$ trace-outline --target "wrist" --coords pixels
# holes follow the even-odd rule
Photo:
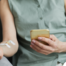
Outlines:
[[[61,42],[60,40],[60,44],[59,49],[60,47],[59,52],[59,53],[66,52],[66,42]]]

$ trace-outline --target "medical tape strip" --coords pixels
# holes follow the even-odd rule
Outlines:
[[[10,40],[5,43],[0,44],[1,46],[5,45],[9,48],[11,48],[9,44],[10,43],[14,45],[16,44],[11,40]]]

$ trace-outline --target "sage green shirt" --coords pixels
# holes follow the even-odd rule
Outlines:
[[[19,49],[17,53],[15,54],[13,58],[13,62],[14,66],[56,66],[57,62],[58,61],[62,63],[64,63],[66,60],[66,53],[54,53],[47,55],[41,54],[35,51],[31,48],[30,47],[31,42],[30,35],[30,30],[35,29],[48,29],[50,30],[50,34],[54,34],[60,41],[66,42],[66,22],[65,11],[64,4],[64,0],[8,0],[9,5],[12,13],[14,17],[14,20],[17,32],[19,45]]]

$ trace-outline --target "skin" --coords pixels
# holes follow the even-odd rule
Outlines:
[[[3,32],[3,41],[0,43],[4,43],[8,41],[8,40],[12,40],[16,45],[15,46],[10,43],[8,44],[12,47],[10,48],[9,48],[6,46],[0,46],[0,53],[1,51],[0,55],[0,59],[2,59],[3,56],[10,57],[12,56],[17,52],[18,48],[18,43],[16,35],[16,31],[14,23],[14,19],[9,7],[8,2],[8,0],[1,0],[0,3],[1,6],[0,7],[1,11],[0,9],[1,12],[0,12],[2,24]]]
[[[3,56],[3,50],[0,46],[0,60]],[[1,4],[0,6],[0,18],[1,16]],[[1,3],[1,2],[0,1],[0,3]]]
[[[9,40],[11,40],[17,45],[13,46],[14,45],[10,44],[11,48],[12,49],[10,49],[5,46],[0,46],[0,58],[1,60],[3,56],[9,57],[14,55],[17,51],[19,46],[18,47],[18,42],[16,36],[16,30],[14,24],[14,19],[9,7],[8,2],[8,0],[1,0],[0,5],[1,3],[1,8],[0,6],[1,10],[0,9],[1,13],[0,14],[1,14],[1,18],[3,31],[3,41],[0,43],[4,43]],[[50,35],[50,38],[49,39],[44,37],[38,37],[38,41],[39,40],[43,41],[49,44],[47,45],[43,44],[35,40],[32,40],[31,43],[30,47],[36,51],[43,54],[47,55],[52,53],[55,52],[59,53],[62,52],[66,52],[66,42],[62,42],[57,39],[54,35]],[[66,0],[65,1],[65,11],[66,9]]]
[[[66,42],[62,42],[57,39],[54,35],[50,35],[50,38],[49,39],[44,37],[38,37],[38,40],[48,43],[48,45],[40,43],[40,42],[36,40],[32,40],[31,43],[30,47],[34,50],[38,52],[43,54],[48,55],[52,53],[57,53],[66,52]],[[64,0],[65,4],[64,8],[65,6],[65,11],[66,9],[66,0]]]
[[[31,43],[30,47],[36,51],[43,54],[47,55],[55,52],[58,53],[62,52],[66,52],[66,48],[65,45],[66,47],[66,42],[62,42],[57,39],[54,35],[50,35],[50,38],[40,37],[38,37],[38,40],[48,43],[48,45],[43,44],[38,41],[34,40],[31,41]]]

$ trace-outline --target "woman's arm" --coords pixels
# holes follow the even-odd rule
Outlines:
[[[4,43],[9,40],[11,40],[17,45],[8,44],[12,47],[10,48],[9,48],[6,46],[0,46],[3,50],[4,56],[8,57],[12,56],[17,52],[18,48],[18,44],[16,36],[16,31],[14,23],[14,19],[12,14],[9,8],[8,1],[9,0],[1,0],[1,18],[3,31],[3,39],[2,43]]]
[[[66,0],[64,0],[65,4],[65,12],[66,10]]]

